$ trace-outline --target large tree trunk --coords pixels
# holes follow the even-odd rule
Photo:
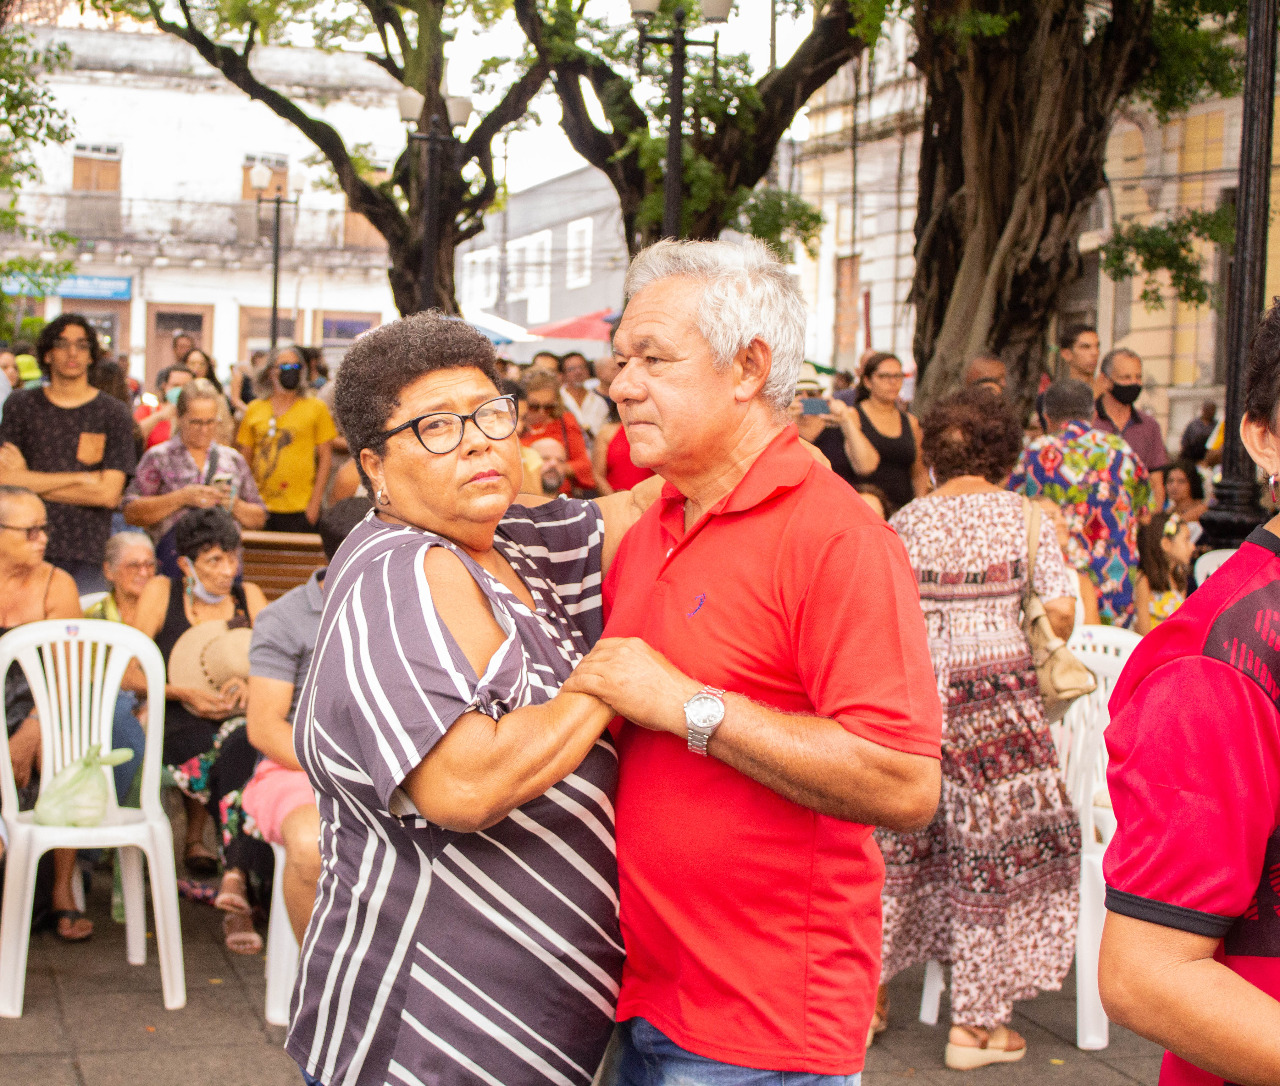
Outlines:
[[[941,34],[936,9],[915,21],[920,50],[915,63],[926,79],[927,91],[920,164],[914,278],[911,295],[916,314],[914,353],[921,375],[918,391],[925,403],[955,386],[968,359],[983,349],[999,353],[1024,389],[1037,378],[1044,356],[1045,336],[1058,292],[1078,271],[1077,237],[1090,202],[1103,186],[1106,143],[1114,110],[1142,75],[1148,55],[1151,3],[1113,3],[1112,19],[1087,40],[1084,0],[1017,5],[1018,16],[1001,36],[959,39]]]

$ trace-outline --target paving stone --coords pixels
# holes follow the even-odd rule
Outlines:
[[[282,1051],[265,1045],[254,1047],[223,1046],[205,1051],[168,1049],[145,1052],[86,1054],[80,1058],[79,1067],[84,1086],[255,1086],[300,1086],[302,1079],[296,1063]]]
[[[81,1086],[75,1061],[69,1058],[53,1058],[46,1056],[11,1056],[5,1055],[1,1072],[5,1086]]]

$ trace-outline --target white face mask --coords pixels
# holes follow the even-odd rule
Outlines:
[[[208,591],[189,563],[185,572],[185,585],[188,595],[207,605],[218,605],[227,599],[230,594],[216,595]]]

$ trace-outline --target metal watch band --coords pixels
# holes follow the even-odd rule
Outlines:
[[[691,726],[687,726],[687,736],[688,748],[691,752],[706,758],[708,754],[708,745],[710,738],[723,720],[723,711],[720,720],[708,730],[704,730]],[[720,701],[723,710],[725,690],[706,685],[694,697],[709,695]]]

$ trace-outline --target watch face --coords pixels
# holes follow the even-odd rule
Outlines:
[[[713,727],[720,722],[723,716],[723,706],[716,698],[705,694],[699,694],[689,701],[686,712],[688,723],[695,727],[704,729]]]

